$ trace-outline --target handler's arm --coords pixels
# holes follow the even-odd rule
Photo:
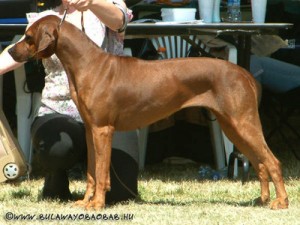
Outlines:
[[[8,52],[8,49],[13,46],[11,45],[9,46],[3,50],[3,51],[0,55],[0,75],[2,75],[6,73],[19,67],[24,64],[24,62],[20,63],[15,61],[12,57]]]
[[[75,3],[71,0],[62,0],[71,6],[73,6],[78,10],[83,11],[88,9],[92,11],[105,25],[111,29],[116,31],[119,30],[124,27],[124,23],[128,22],[126,16],[127,18],[126,12],[127,14],[127,9],[126,5],[124,1],[117,0],[115,5],[111,1],[103,0],[80,0]],[[122,9],[119,8],[121,7]]]

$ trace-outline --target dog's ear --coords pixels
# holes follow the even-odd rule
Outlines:
[[[56,46],[56,42],[58,34],[57,28],[49,27],[45,27],[39,31],[41,32],[39,43],[38,41],[37,51],[36,53],[38,57],[39,58],[46,58],[51,56],[54,52]]]

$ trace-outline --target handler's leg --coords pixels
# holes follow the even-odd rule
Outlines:
[[[32,126],[32,137],[35,154],[38,163],[42,166],[46,173],[45,181],[43,191],[43,198],[58,198],[62,200],[66,200],[71,199],[71,194],[69,188],[69,184],[67,170],[71,169],[74,165],[85,160],[86,153],[85,130],[83,124],[76,121],[70,117],[58,114],[50,114],[42,117],[38,117],[34,122]]]
[[[37,118],[32,125],[32,137],[34,148],[36,153],[36,157],[43,166],[47,173],[43,190],[43,198],[58,198],[62,200],[71,199],[71,195],[69,189],[69,185],[68,176],[66,171],[71,168],[78,162],[85,161],[86,157],[86,151],[85,130],[83,125],[66,116],[54,114]],[[106,203],[109,204],[134,198],[137,193],[138,159],[138,151],[137,134],[134,130],[129,132],[116,132],[113,139],[112,162],[113,167],[110,168],[111,180],[111,191],[107,193]],[[67,135],[57,135],[62,132]]]
[[[261,57],[253,55],[251,57],[251,62],[250,71],[254,76],[263,86],[272,91],[276,93],[283,93],[298,87],[300,86],[300,67],[298,66],[281,61],[268,57]]]

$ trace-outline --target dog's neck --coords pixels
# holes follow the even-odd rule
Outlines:
[[[55,53],[60,60],[64,67],[66,72],[74,76],[78,74],[82,74],[81,70],[84,70],[93,66],[95,58],[103,57],[107,54],[80,30],[75,26],[65,21],[61,24],[61,28],[58,31],[58,37],[56,45]],[[93,57],[85,57],[86,55],[90,55],[89,52],[93,52]]]

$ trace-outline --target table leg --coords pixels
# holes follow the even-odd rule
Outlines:
[[[249,71],[250,69],[250,63],[251,45],[251,35],[243,34],[242,34],[238,36],[238,47],[237,45],[238,51],[238,64]]]

